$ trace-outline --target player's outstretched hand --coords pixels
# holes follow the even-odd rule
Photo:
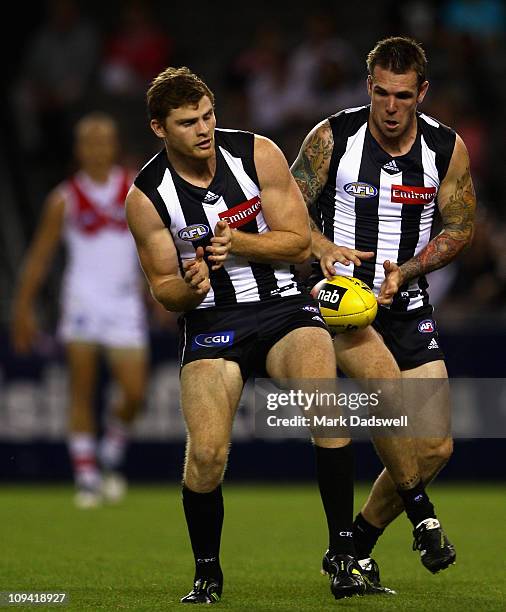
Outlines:
[[[211,245],[207,246],[206,249],[210,254],[208,258],[213,263],[212,270],[216,270],[220,268],[227,257],[231,247],[232,241],[232,231],[227,222],[221,219],[216,225],[214,231],[214,235],[211,241]]]
[[[198,247],[196,251],[194,259],[185,261],[183,264],[184,273],[184,279],[188,286],[199,295],[206,295],[210,289],[209,270],[204,258],[204,251],[203,247]]]
[[[329,279],[336,275],[336,271],[334,267],[334,263],[337,262],[347,266],[353,263],[357,266],[361,265],[362,260],[370,259],[375,256],[373,251],[366,252],[342,246],[335,245],[324,253],[320,259],[320,263],[321,269],[326,278]]]
[[[385,273],[385,278],[380,288],[377,300],[380,305],[390,305],[392,302],[394,297],[403,283],[402,278],[402,274],[400,268],[397,264],[385,259],[383,266]]]

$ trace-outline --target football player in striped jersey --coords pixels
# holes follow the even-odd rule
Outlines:
[[[417,110],[428,89],[425,52],[417,42],[400,36],[379,41],[367,57],[367,86],[371,101],[368,106],[343,110],[319,123],[309,132],[291,169],[312,216],[312,249],[317,271],[310,284],[324,276],[341,275],[359,277],[375,291],[380,308],[372,327],[335,337],[334,342],[338,366],[347,376],[362,379],[388,379],[401,381],[411,379],[411,401],[406,393],[403,410],[413,416],[421,399],[417,391],[431,385],[429,379],[447,380],[447,372],[427,289],[426,274],[450,263],[471,242],[476,199],[470,172],[469,157],[462,139],[450,128]],[[455,550],[442,530],[426,488],[449,459],[453,449],[449,423],[449,393],[447,383],[426,401],[438,431],[430,436],[421,429],[416,438],[386,437],[373,440],[385,466],[354,524],[354,537],[361,566],[374,583],[379,584],[379,571],[370,553],[383,530],[404,510],[413,526],[414,548],[420,551],[422,564],[434,573],[455,562]],[[435,225],[439,217],[442,223],[442,230]]]
[[[223,577],[219,558],[223,513],[222,481],[229,449],[233,422],[245,380],[253,374],[284,379],[326,379],[335,377],[336,363],[330,334],[318,310],[317,302],[295,282],[289,266],[309,258],[311,237],[307,209],[282,153],[272,141],[251,133],[216,128],[214,97],[207,85],[187,68],[168,68],[155,78],[147,95],[152,130],[163,142],[163,149],[142,168],[127,198],[127,215],[142,265],[154,296],[168,310],[181,312],[181,385],[182,409],[188,432],[183,481],[183,505],[195,561],[194,586],[182,603],[214,603],[222,597]],[[352,448],[348,437],[339,439],[315,438],[317,473],[328,522],[333,566],[332,591],[336,599],[365,592],[364,581],[355,559],[352,532],[353,487]]]

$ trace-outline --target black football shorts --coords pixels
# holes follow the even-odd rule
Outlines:
[[[179,352],[181,368],[186,364],[196,360],[224,358],[238,363],[244,380],[251,376],[266,377],[265,362],[268,351],[279,340],[294,329],[306,327],[319,327],[328,331],[328,327],[321,316],[318,304],[310,295],[296,295],[267,301],[244,304],[221,308],[197,309],[184,314],[179,318],[180,338]]]
[[[439,339],[435,321],[433,317],[433,308],[430,304],[410,311],[394,311],[385,307],[379,306],[377,315],[372,325],[381,336],[396,360],[401,370],[411,369],[432,361],[444,360],[445,356],[439,345]]]

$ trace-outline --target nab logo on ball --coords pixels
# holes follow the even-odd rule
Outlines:
[[[199,240],[203,238],[210,232],[210,228],[204,224],[195,224],[184,228],[178,231],[178,235],[180,239],[187,241],[194,241]]]
[[[196,350],[200,348],[209,348],[229,346],[233,344],[235,331],[219,331],[217,332],[199,334],[193,337],[192,342],[192,350]]]
[[[371,289],[362,281],[353,277],[335,276],[328,280],[324,279],[314,286],[310,294],[319,301],[321,314],[331,330],[338,333],[365,328],[374,320],[377,312],[377,301]]]
[[[328,306],[335,307],[338,303],[341,298],[345,295],[347,289],[341,287],[331,286],[330,284],[326,284],[325,286],[320,289],[318,293],[317,298],[321,306]]]
[[[421,321],[418,325],[418,329],[420,333],[433,333],[435,330],[435,328],[433,320],[428,319]]]

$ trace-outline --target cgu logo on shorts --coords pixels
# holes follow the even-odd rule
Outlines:
[[[253,198],[237,205],[223,212],[219,213],[219,218],[226,221],[231,228],[237,228],[255,219],[261,210],[261,201],[259,195]]]
[[[204,224],[193,224],[182,229],[178,231],[178,235],[181,240],[190,241],[194,241],[199,240],[203,238],[210,232],[210,228]]]
[[[229,346],[233,344],[235,331],[219,331],[217,332],[205,333],[194,336],[192,340],[192,350],[197,350],[200,348],[209,348]]]
[[[368,183],[364,182],[352,182],[344,185],[344,190],[350,195],[357,198],[365,199],[375,197],[378,193],[378,189],[374,186]]]
[[[418,325],[418,331],[421,333],[433,333],[435,330],[435,328],[433,320],[429,319],[421,321]]]

